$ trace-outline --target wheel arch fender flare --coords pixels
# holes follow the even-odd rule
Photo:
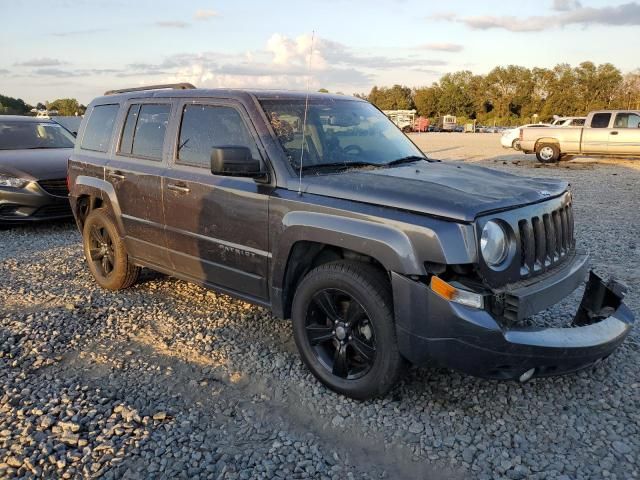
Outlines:
[[[75,179],[72,189],[72,197],[76,199],[84,195],[94,196],[101,199],[105,204],[109,205],[118,229],[122,236],[124,233],[124,227],[122,222],[121,211],[114,187],[107,181],[99,178],[82,175],[78,175]]]

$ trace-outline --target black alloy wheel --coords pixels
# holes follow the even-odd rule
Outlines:
[[[94,264],[95,268],[107,279],[113,272],[115,264],[115,257],[113,244],[113,240],[104,226],[94,225],[90,228],[89,247],[89,253],[90,259]]]
[[[363,306],[349,294],[338,289],[324,289],[319,291],[312,297],[307,313],[307,321],[305,327],[307,338],[314,352],[319,363],[331,373],[341,378],[352,380],[360,378],[370,371],[375,361],[376,353],[376,341],[374,328]]]

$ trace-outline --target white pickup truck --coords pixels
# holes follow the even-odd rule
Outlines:
[[[640,111],[633,110],[603,110],[589,113],[583,127],[551,127],[542,129],[534,128],[521,128],[520,133],[520,142],[521,150],[525,153],[535,153],[538,160],[544,163],[550,163],[559,161],[563,155],[583,155],[640,156]]]

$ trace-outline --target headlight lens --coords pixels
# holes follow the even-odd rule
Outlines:
[[[502,263],[505,259],[508,253],[508,247],[507,236],[503,228],[498,222],[491,220],[485,224],[481,234],[480,247],[482,255],[486,263],[490,266],[496,266]]]
[[[20,178],[4,175],[0,174],[0,186],[5,187],[20,188],[27,184],[27,180]]]

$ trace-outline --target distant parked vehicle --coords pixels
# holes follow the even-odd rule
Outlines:
[[[640,156],[640,110],[603,110],[592,112],[588,114],[584,127],[552,127],[541,131],[531,128],[522,128],[520,134],[520,141],[521,149],[526,153],[535,153],[539,161],[543,163],[551,163],[559,161],[563,155],[591,155]]]
[[[457,126],[457,117],[452,115],[444,115],[439,121],[438,123],[442,131],[446,131],[450,132],[454,131]]]
[[[512,148],[516,150],[520,150],[520,130],[523,128],[543,128],[552,126],[547,124],[528,124],[518,127],[504,131],[502,135],[500,140],[501,144],[504,148]]]
[[[415,120],[416,110],[387,110],[382,112],[399,128],[406,133],[413,131]]]
[[[74,145],[74,136],[61,125],[43,118],[12,116],[0,116],[0,224],[57,219],[71,216],[66,179],[67,163]]]
[[[417,118],[416,117],[413,129],[414,132],[427,132],[429,128],[430,124],[430,120],[426,117],[421,116]]]
[[[556,116],[550,125],[555,126],[584,126],[586,119],[586,117],[558,117]]]

